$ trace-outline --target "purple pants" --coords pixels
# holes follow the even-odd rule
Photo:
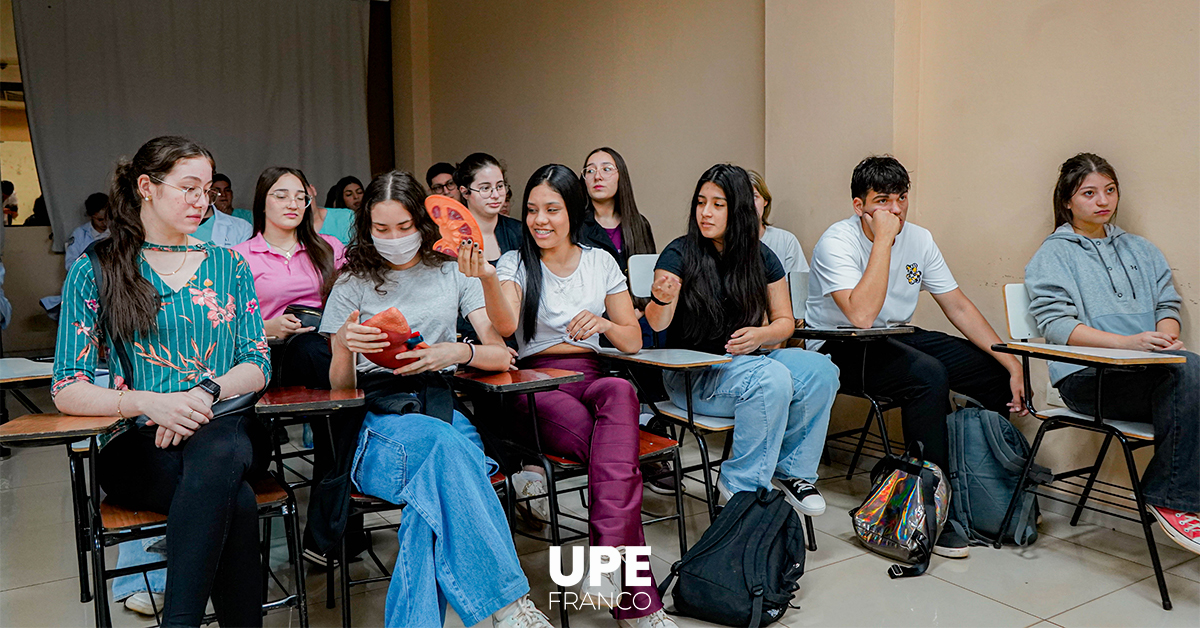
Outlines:
[[[641,519],[643,484],[638,462],[639,446],[639,402],[631,382],[620,378],[604,377],[599,357],[588,354],[575,355],[533,356],[521,361],[520,368],[557,368],[584,373],[582,381],[561,386],[558,390],[535,394],[540,440],[547,452],[584,462],[588,471],[590,543],[596,546],[644,546],[645,542]],[[661,600],[654,586],[628,587],[624,589],[630,596],[622,596],[622,605],[629,609],[614,608],[616,619],[630,619],[648,615],[662,608]],[[526,397],[519,396],[516,403],[519,411],[528,412]],[[638,575],[653,577],[647,568]]]

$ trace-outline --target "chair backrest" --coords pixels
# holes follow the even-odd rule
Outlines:
[[[808,294],[809,278],[809,272],[794,271],[788,273],[787,277],[789,285],[793,315],[796,320],[804,320],[806,312],[806,303]]]
[[[640,298],[650,298],[654,275],[654,271],[658,256],[657,254],[641,254],[628,257],[629,286],[632,296]]]
[[[1029,309],[1030,299],[1023,283],[1004,285],[1004,299],[1006,308],[1009,337],[1015,341],[1026,341],[1040,336],[1036,322]]]

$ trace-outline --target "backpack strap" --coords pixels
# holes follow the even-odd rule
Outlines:
[[[111,341],[122,369],[126,385],[132,388],[133,366],[123,342],[120,337],[113,332],[108,323],[108,318],[105,313],[104,292],[104,278],[100,263],[99,256],[95,249],[97,241],[92,243],[86,248],[85,253],[92,266],[94,280],[97,290],[97,316],[101,327],[105,334]]]
[[[729,501],[696,545],[687,550],[686,554],[678,561],[672,565],[671,573],[658,588],[660,597],[664,596],[670,583],[675,577],[684,564],[688,563],[693,557],[703,554],[723,540],[754,503],[757,497],[754,493],[746,492],[737,492]]]
[[[757,528],[758,538],[769,541],[756,545],[754,555],[742,564],[747,588],[753,596],[751,621],[748,628],[759,628],[762,617],[762,608],[764,599],[767,594],[764,582],[767,559],[771,546],[769,540],[777,536],[779,531],[786,527],[789,516],[793,514],[793,510],[789,504],[782,499],[782,493],[776,492],[768,493],[766,488],[760,488],[756,495],[756,501],[769,505],[778,502],[775,508],[769,510],[770,518],[766,526]],[[787,595],[787,600],[791,599],[792,595]]]
[[[931,469],[922,467],[920,474],[920,479],[924,509],[922,537],[916,540],[923,551],[923,555],[917,563],[909,567],[903,567],[898,564],[893,564],[888,571],[889,577],[893,579],[920,576],[927,570],[930,560],[933,546],[936,542],[937,533],[935,491],[938,480]]]

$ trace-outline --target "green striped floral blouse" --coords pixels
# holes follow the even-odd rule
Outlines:
[[[199,250],[207,252],[207,257],[184,287],[175,292],[155,273],[142,256],[138,257],[141,274],[148,279],[160,295],[162,306],[157,315],[157,329],[150,334],[138,333],[125,345],[134,373],[124,373],[114,351],[111,338],[106,340],[106,354],[114,357],[107,362],[111,375],[109,388],[127,388],[164,393],[188,390],[205,378],[221,376],[238,364],[251,363],[259,367],[267,379],[271,375],[269,352],[250,267],[241,255],[233,251],[207,244],[180,246],[166,246],[143,244],[142,248],[167,251]],[[55,357],[52,395],[78,381],[93,382],[99,358],[98,293],[91,259],[85,256],[72,266],[65,281]]]

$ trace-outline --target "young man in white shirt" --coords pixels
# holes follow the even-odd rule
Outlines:
[[[921,289],[929,292],[951,322],[967,339],[922,329],[865,345],[855,342],[812,343],[808,346],[827,354],[840,369],[842,386],[855,390],[863,390],[900,404],[905,439],[922,441],[925,458],[949,472],[949,448],[945,418],[950,411],[949,394],[951,389],[976,399],[992,411],[1025,413],[1021,364],[1014,356],[993,352],[989,347],[1002,341],[975,306],[958,287],[929,231],[906,221],[910,180],[906,169],[892,156],[871,156],[859,163],[852,176],[851,189],[855,215],[830,226],[813,249],[807,310],[808,324],[814,327],[852,326],[862,328],[904,325],[911,321]],[[967,542],[948,527],[936,544],[935,553],[952,558],[967,557]]]

